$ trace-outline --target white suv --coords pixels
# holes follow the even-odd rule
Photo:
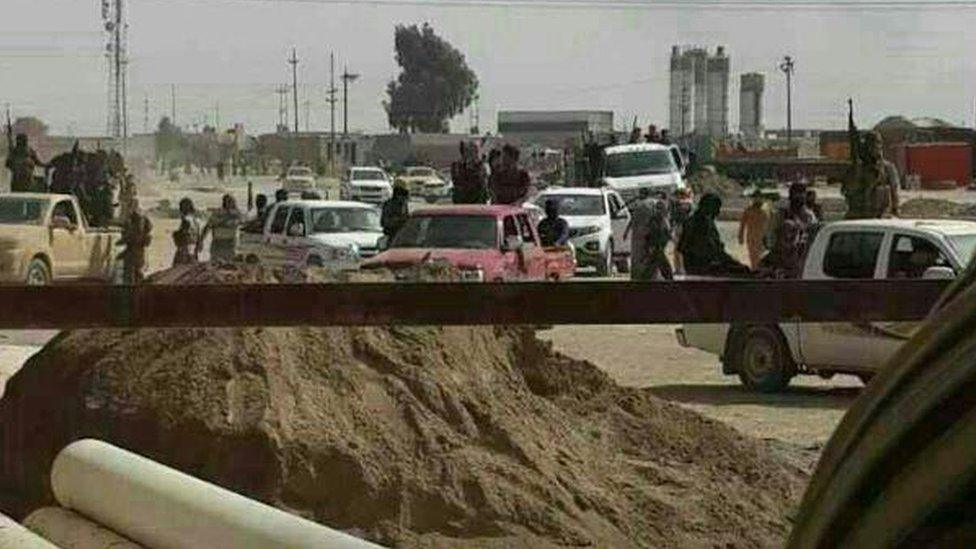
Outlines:
[[[347,170],[340,185],[340,199],[345,200],[357,201],[374,204],[379,204],[389,199],[392,195],[392,185],[390,177],[385,171],[377,167],[352,167]]]
[[[594,267],[601,276],[610,276],[615,266],[620,273],[629,271],[630,239],[623,237],[630,219],[630,213],[619,193],[611,189],[603,188],[577,188],[549,187],[534,198],[534,205],[544,210],[547,200],[557,200],[560,204],[560,216],[566,220],[570,228],[570,242],[575,250],[578,267]]]
[[[649,188],[653,193],[664,192],[670,196],[687,185],[682,177],[685,170],[683,157],[677,146],[651,143],[639,143],[614,146],[605,148],[602,181],[605,185],[619,192],[628,202],[636,199],[641,188]]]

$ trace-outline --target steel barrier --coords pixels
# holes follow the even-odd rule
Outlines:
[[[530,324],[629,324],[811,321],[907,321],[923,319],[949,282],[933,280],[843,280],[816,281],[742,280],[693,280],[669,282],[613,282],[481,284],[469,283],[367,283],[345,284],[144,285],[140,286],[72,285],[42,287],[0,286],[0,329],[49,328],[293,326]]]

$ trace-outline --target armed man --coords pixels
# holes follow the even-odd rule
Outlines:
[[[16,144],[8,148],[8,154],[5,164],[6,168],[11,172],[10,187],[11,192],[30,192],[34,190],[34,172],[37,167],[46,167],[46,164],[41,161],[34,150],[29,144],[27,135],[21,133],[16,135]],[[8,143],[9,141],[9,130],[8,132]]]
[[[864,132],[863,137],[854,122],[853,101],[848,99],[849,119],[848,136],[850,143],[851,168],[842,186],[842,191],[848,207],[846,218],[851,219],[881,218],[889,215],[898,216],[898,188],[899,184],[897,170],[892,163],[884,160],[880,134],[875,131]]]

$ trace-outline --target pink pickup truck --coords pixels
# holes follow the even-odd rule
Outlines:
[[[386,251],[362,263],[363,269],[380,268],[401,269],[427,261],[443,260],[460,269],[464,280],[488,282],[562,280],[572,277],[575,271],[575,257],[570,248],[545,248],[541,246],[536,226],[534,213],[524,208],[512,206],[457,205],[422,209],[412,212],[410,218],[392,241],[385,243]]]

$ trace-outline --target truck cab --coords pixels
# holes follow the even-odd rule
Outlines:
[[[75,280],[95,280],[110,282],[114,281],[117,251],[114,247],[120,236],[118,230],[93,228],[89,226],[74,196],[44,193],[11,193],[0,196],[0,281],[36,285],[44,285],[56,282]]]
[[[404,269],[428,261],[444,261],[461,270],[462,280],[490,282],[560,280],[571,277],[575,269],[575,262],[570,248],[545,248],[541,245],[531,212],[522,207],[473,205],[421,209],[411,213],[410,217],[391,242],[385,243],[387,250],[363,264],[363,268],[388,268],[392,270]]]
[[[654,192],[663,192],[669,196],[686,187],[684,179],[685,165],[682,154],[677,146],[652,143],[639,143],[606,147],[603,151],[603,162],[602,181],[604,185],[620,193],[628,203],[637,198],[640,189],[647,188]]]
[[[355,268],[360,258],[374,256],[377,252],[377,243],[382,234],[378,211],[374,207],[356,202],[316,200],[290,200],[273,205],[263,225],[259,223],[252,224],[241,233],[240,252],[246,262],[278,266],[325,266],[345,268]]]
[[[738,324],[707,324],[685,325],[678,329],[677,336],[680,344],[718,354],[725,374],[738,375],[746,386],[765,392],[781,391],[796,374],[815,374],[827,377],[838,373],[855,375],[867,382],[914,333],[918,322],[882,322],[862,323],[840,322],[787,322],[776,325]],[[806,280],[906,279],[944,279],[956,277],[969,263],[976,249],[976,221],[873,219],[827,223],[817,232],[805,259],[802,278]]]

